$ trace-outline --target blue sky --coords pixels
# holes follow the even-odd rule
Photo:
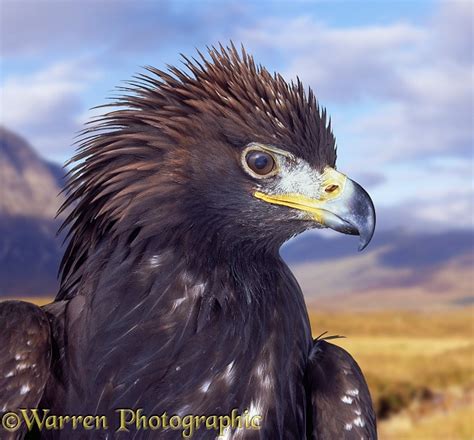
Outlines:
[[[83,2],[4,0],[0,4],[1,32],[0,124],[23,134],[45,158],[62,162],[71,156],[74,135],[90,117],[98,113],[87,109],[105,102],[116,86],[147,65],[161,66],[179,63],[179,52],[189,55],[218,42],[244,44],[258,62],[290,79],[299,76],[316,94],[331,116],[339,151],[338,168],[366,186],[373,197],[379,214],[379,227],[430,230],[472,227],[473,209],[473,73],[473,4],[470,0],[450,1],[359,1],[355,0],[250,2],[174,1],[139,1],[109,0]]]

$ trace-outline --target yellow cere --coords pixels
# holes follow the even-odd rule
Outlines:
[[[321,193],[320,200],[333,200],[340,196],[344,192],[345,186],[347,180],[347,176],[341,173],[330,167],[326,167],[322,175],[322,180]]]
[[[340,173],[332,168],[327,167],[322,174],[322,183],[319,198],[312,198],[302,194],[297,193],[279,194],[272,195],[257,191],[253,192],[255,197],[269,203],[285,206],[307,212],[312,216],[314,220],[321,224],[324,224],[324,212],[327,208],[326,204],[330,201],[335,200],[343,194],[347,178],[344,174]]]

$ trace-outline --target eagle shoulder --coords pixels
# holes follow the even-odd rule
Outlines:
[[[316,440],[342,439],[347,440],[372,440],[377,439],[376,419],[369,390],[361,369],[349,353],[343,349],[322,339],[316,339],[310,354],[308,368],[306,373],[310,407],[309,412],[309,438]]]
[[[21,408],[34,408],[38,406],[44,391],[45,386],[49,376],[51,360],[51,334],[49,321],[45,312],[39,307],[31,303],[20,301],[5,301],[0,303],[0,416],[6,412],[17,411]],[[0,438],[19,438],[23,435],[22,430],[12,433],[3,432],[0,427]]]

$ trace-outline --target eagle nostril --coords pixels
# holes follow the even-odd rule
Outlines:
[[[332,184],[328,186],[325,189],[326,192],[328,193],[332,193],[338,189],[340,187],[336,184]]]

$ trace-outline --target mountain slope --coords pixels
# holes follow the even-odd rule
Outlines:
[[[20,296],[54,295],[57,287],[56,275],[61,255],[61,242],[56,233],[60,220],[54,219],[57,209],[63,201],[63,196],[58,195],[61,190],[60,182],[62,173],[61,167],[42,160],[25,140],[11,131],[0,127],[0,296]]]
[[[375,234],[373,242],[361,254],[356,251],[356,240],[345,240],[344,236],[328,239],[316,234],[306,233],[287,245],[281,253],[289,263],[304,292],[307,303],[316,308],[357,309],[404,308],[411,309],[469,305],[474,303],[473,281],[474,243],[474,236],[471,230],[454,230],[435,233],[409,233],[399,230],[381,231]]]

